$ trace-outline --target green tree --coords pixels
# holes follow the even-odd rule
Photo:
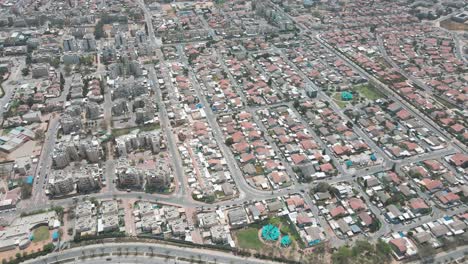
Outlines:
[[[58,68],[60,65],[60,59],[59,57],[55,57],[55,59],[54,57],[50,63],[51,66],[55,68]]]
[[[374,246],[367,241],[359,240],[358,239],[355,244],[351,251],[353,256],[360,256],[358,255],[374,252]]]
[[[88,93],[89,89],[89,87],[88,80],[85,80],[84,83],[83,90],[82,88],[82,93],[83,97],[86,97]]]
[[[48,252],[52,252],[52,251],[54,248],[55,247],[53,243],[49,243],[43,246],[43,251]]]
[[[90,200],[90,202],[94,204],[96,207],[100,204],[99,203],[96,197],[91,197]]]
[[[103,28],[104,24],[103,19],[101,19],[95,26],[95,32],[94,32],[96,40],[107,37],[106,36],[106,35]]]
[[[54,210],[56,212],[61,221],[63,221],[64,212],[64,208],[61,206],[55,206],[50,209]]]
[[[369,229],[370,232],[374,232],[378,231],[380,225],[380,221],[377,219],[373,219],[372,223],[370,224]]]
[[[42,129],[37,129],[35,132],[35,140],[41,141],[44,140],[45,136],[44,130]]]
[[[273,82],[272,78],[269,78],[267,82],[268,86],[270,86],[271,88],[272,84],[272,80]]]
[[[234,142],[233,138],[232,137],[228,137],[227,139],[226,137],[225,143],[227,146],[231,146]]]
[[[344,246],[342,247],[340,247],[332,256],[332,262],[335,264],[346,264],[351,263],[352,252],[348,247]]]
[[[293,104],[293,107],[297,109],[299,108],[300,104],[301,103],[297,100],[295,100]]]
[[[29,65],[32,63],[32,58],[30,53],[29,52],[26,56],[25,62],[28,66]]]
[[[21,198],[24,199],[29,199],[31,197],[32,193],[32,189],[31,185],[23,183],[21,186]]]
[[[329,191],[330,187],[330,185],[326,182],[321,182],[317,184],[314,189],[316,193],[317,192],[325,192]]]
[[[92,65],[94,61],[94,57],[92,56],[83,56],[81,57],[80,58],[80,63],[87,66],[92,66]]]
[[[376,250],[377,254],[384,256],[386,256],[389,258],[391,255],[392,250],[390,245],[386,242],[381,239],[379,239],[376,244]]]
[[[25,76],[29,75],[30,70],[28,69],[30,68],[23,68],[22,71],[22,75]]]
[[[0,79],[1,77],[0,81],[4,80],[3,79],[3,75],[8,72],[8,69],[7,68],[3,68],[1,69],[0,70]]]
[[[62,90],[65,83],[65,80],[62,73],[60,73],[60,82],[61,88]]]

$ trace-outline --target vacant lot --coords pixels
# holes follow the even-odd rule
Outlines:
[[[356,89],[359,94],[363,97],[367,98],[369,100],[375,100],[380,99],[385,97],[379,90],[371,85],[365,84],[367,85],[364,85],[356,86]]]
[[[461,23],[456,22],[452,20],[450,18],[440,22],[440,26],[448,30],[461,31],[468,31],[468,25]]]
[[[142,132],[152,131],[155,130],[160,129],[160,125],[158,124],[148,124],[150,125],[146,125],[138,127],[123,128],[117,129],[113,129],[112,131],[112,135],[115,137],[117,137],[128,134],[132,131],[138,129]]]

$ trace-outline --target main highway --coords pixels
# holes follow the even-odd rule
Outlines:
[[[128,242],[124,243],[114,243],[96,244],[68,249],[63,251],[53,253],[24,262],[26,264],[45,264],[74,263],[86,264],[87,263],[152,263],[191,263],[195,262],[206,263],[238,263],[253,264],[276,263],[271,261],[242,257],[228,253],[219,251],[170,245],[164,244],[133,242]]]

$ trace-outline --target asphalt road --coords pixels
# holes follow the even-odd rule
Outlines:
[[[45,137],[43,146],[37,167],[36,171],[36,175],[35,182],[33,186],[33,196],[31,199],[32,202],[36,204],[45,203],[47,199],[45,193],[45,189],[47,186],[48,174],[51,169],[53,161],[52,160],[52,155],[57,137],[57,133],[60,126],[59,117],[56,117],[49,120],[49,126]]]
[[[183,168],[182,161],[177,145],[175,137],[171,127],[166,108],[163,102],[161,89],[160,89],[154,68],[155,67],[151,64],[153,67],[149,67],[149,76],[152,81],[156,96],[156,102],[158,106],[160,123],[162,131],[165,133],[168,147],[170,154],[171,159],[173,162],[174,173],[177,178],[179,185],[177,189],[177,193],[181,196],[185,196],[187,194],[186,181]]]
[[[48,129],[44,135],[44,141],[40,156],[39,161],[36,168],[35,175],[35,182],[33,186],[33,192],[31,202],[35,204],[41,204],[47,202],[47,198],[45,192],[46,187],[47,189],[48,174],[53,164],[52,157],[53,152],[56,140],[57,140],[57,133],[60,128],[60,116],[53,114],[49,120]],[[72,75],[74,76],[65,77],[65,82],[64,89],[59,97],[50,100],[55,101],[65,102],[68,93],[72,82],[76,79],[81,78],[79,75]]]
[[[177,246],[162,244],[132,242],[124,243],[108,243],[91,245],[69,249],[59,252],[49,254],[45,256],[24,262],[26,264],[58,263],[65,260],[71,263],[162,263],[158,261],[169,259],[177,260],[177,263],[190,262],[191,259],[195,261],[201,261],[205,263],[238,263],[253,264],[278,263],[274,262],[249,258],[239,257],[229,253],[218,251]],[[105,255],[103,258],[101,255]]]
[[[176,188],[176,196],[181,197],[190,196],[187,192],[186,181],[181,158],[177,147],[176,140],[169,121],[168,114],[163,102],[161,88],[160,90],[158,79],[154,69],[154,65],[150,64],[148,69],[149,73],[149,78],[151,79],[156,96],[156,102],[158,106],[160,122],[162,130],[166,133],[166,138],[171,158],[173,162],[174,173],[178,181],[178,188]],[[162,44],[161,39],[155,37],[151,14],[142,0],[138,2],[141,8],[144,12],[145,20],[148,29],[150,44],[153,49],[156,53],[156,57],[162,61],[163,57],[161,50],[159,49]],[[166,79],[166,84],[171,85],[171,83]]]
[[[25,67],[25,59],[22,57],[16,57],[15,60],[16,67],[14,71],[12,72],[11,73],[8,79],[2,83],[2,86],[5,94],[4,95],[0,100],[0,117],[3,118],[3,113],[7,110],[4,106],[12,99],[15,93],[16,88],[22,84],[22,83],[17,80],[21,80],[21,74],[22,74],[21,70]]]

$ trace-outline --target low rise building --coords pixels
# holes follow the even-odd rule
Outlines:
[[[228,243],[228,239],[229,229],[225,226],[219,225],[215,225],[210,228],[210,233],[212,242],[218,244],[226,244]]]
[[[36,64],[34,65],[33,65],[31,70],[32,74],[32,77],[35,78],[47,77],[49,74],[49,69],[48,65],[44,64]]]
[[[242,226],[247,224],[248,223],[248,219],[247,214],[243,207],[241,207],[228,211],[228,216],[231,226],[236,227]]]

